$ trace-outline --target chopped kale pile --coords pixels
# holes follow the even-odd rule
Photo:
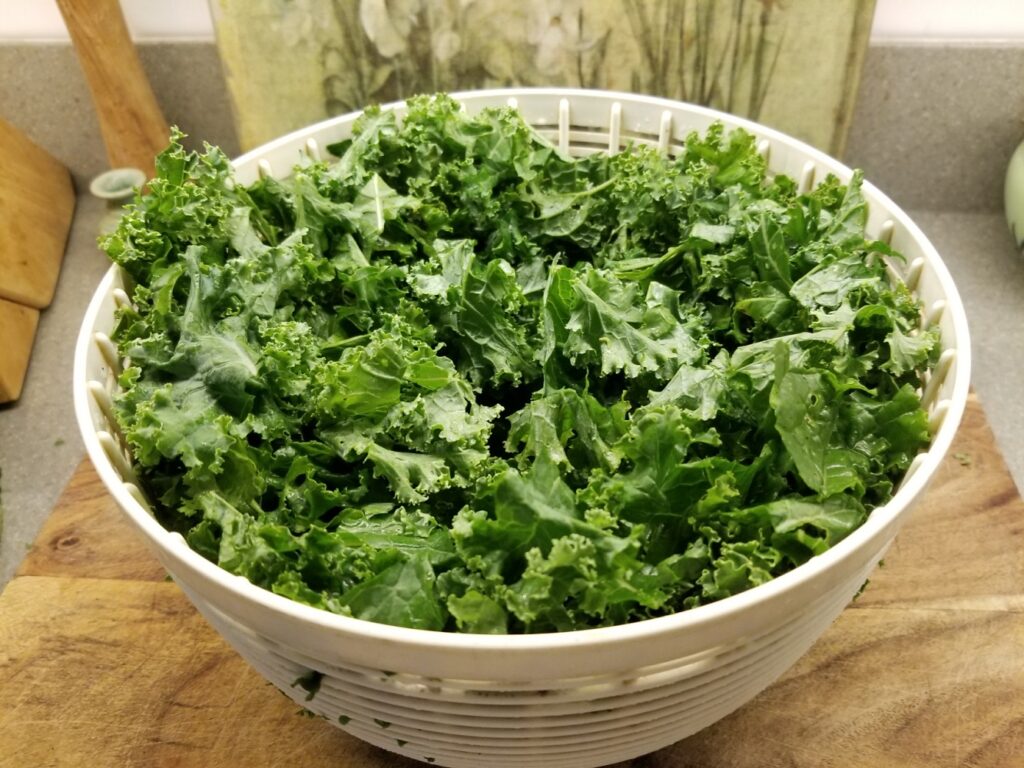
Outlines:
[[[130,362],[120,379],[117,414],[159,518],[205,557],[271,591],[329,611],[406,627],[484,633],[563,631],[637,621],[716,601],[763,583],[833,546],[883,503],[930,434],[917,392],[920,372],[938,352],[936,332],[918,332],[919,306],[905,287],[888,281],[883,260],[900,257],[864,235],[866,208],[857,174],[847,186],[830,177],[808,194],[798,194],[792,179],[769,175],[750,134],[714,126],[671,159],[646,146],[570,159],[541,138],[510,108],[468,116],[447,96],[414,99],[404,119],[372,109],[359,120],[352,139],[331,147],[335,162],[301,162],[288,179],[235,184],[228,159],[218,149],[186,153],[177,136],[158,160],[158,174],[103,245],[130,278],[135,309],[120,311],[115,339]]]

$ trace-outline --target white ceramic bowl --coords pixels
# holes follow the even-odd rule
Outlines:
[[[917,457],[891,502],[873,511],[864,525],[829,551],[773,581],[736,596],[682,613],[622,626],[565,633],[518,636],[461,635],[400,628],[334,615],[279,597],[221,569],[190,549],[180,535],[165,531],[151,515],[111,416],[110,399],[120,361],[109,339],[117,304],[127,302],[118,268],[112,268],[100,284],[84,318],[76,349],[74,383],[76,414],[90,458],[114,498],[200,612],[264,676],[301,704],[370,743],[411,757],[446,766],[599,766],[651,752],[696,732],[743,705],[790,667],[845,608],[881,557],[948,450],[964,409],[968,391],[970,351],[965,313],[952,279],[934,248],[904,212],[870,183],[862,189],[870,207],[868,236],[889,242],[907,261],[893,266],[892,279],[904,280],[923,302],[922,324],[941,326],[943,354],[922,385],[934,432],[930,448]],[[516,89],[456,94],[469,112],[513,102],[528,121],[564,149],[576,154],[617,149],[629,141],[650,143],[674,154],[689,131],[706,129],[715,120],[753,132],[772,170],[790,175],[806,190],[830,172],[847,181],[852,170],[809,146],[761,125],[700,107],[650,97],[584,90]],[[234,161],[237,181],[248,184],[263,174],[286,175],[303,152],[318,157],[319,147],[348,137],[356,115],[346,115],[305,128],[262,146]],[[313,671],[322,675],[319,691],[310,701],[295,681]]]

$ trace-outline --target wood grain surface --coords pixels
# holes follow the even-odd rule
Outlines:
[[[59,576],[71,578],[113,579],[163,582],[166,572],[145,545],[142,538],[131,528],[88,461],[84,460],[72,477],[36,538],[35,542],[18,569],[16,576]]]
[[[91,93],[111,168],[127,167],[140,168],[151,178],[154,174],[154,158],[168,143],[169,129],[144,71],[126,25],[118,0],[58,0],[57,4],[64,19]]]
[[[52,299],[62,262],[75,204],[75,194],[70,174],[62,164],[6,121],[0,118],[0,298],[38,309],[48,306]]]
[[[972,399],[956,442],[927,495],[912,516],[866,590],[795,667],[747,706],[702,732],[671,747],[623,765],[642,768],[1022,768],[1024,760],[1024,508],[977,402]],[[137,540],[86,463],[79,469],[15,579],[0,597],[0,767],[9,768],[64,766],[201,767],[411,768],[417,764],[368,746],[323,721],[308,718],[243,663],[203,621]]]

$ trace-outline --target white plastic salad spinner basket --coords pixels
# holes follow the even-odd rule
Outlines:
[[[928,450],[916,457],[894,498],[834,548],[771,582],[725,600],[673,615],[621,626],[564,633],[517,636],[462,635],[394,627],[331,614],[273,594],[219,568],[188,547],[181,535],[164,530],[152,516],[111,413],[120,361],[110,338],[116,306],[129,302],[118,267],[112,267],[99,286],[86,313],[77,343],[74,370],[75,411],[89,456],[107,488],[199,611],[253,667],[298,703],[372,745],[442,766],[600,766],[648,753],[693,734],[743,705],[790,667],[831,624],[863,584],[946,454],[961,418],[968,394],[970,351],[965,313],[954,283],[933,246],[900,208],[868,182],[862,189],[869,206],[868,237],[888,242],[907,259],[891,266],[891,279],[904,281],[923,303],[922,326],[940,326],[943,352],[924,379],[922,392],[934,435]],[[853,171],[812,147],[756,123],[697,106],[625,93],[554,89],[514,89],[455,94],[469,112],[512,103],[544,135],[570,154],[616,151],[630,142],[652,144],[671,154],[682,151],[685,136],[716,121],[754,133],[772,171],[791,176],[804,192],[829,173],[848,181]],[[349,137],[355,113],[304,128],[245,154],[234,162],[237,181],[246,184],[263,175],[285,176],[304,153],[319,159],[320,147]],[[314,673],[321,675],[319,691],[310,699],[296,680]]]

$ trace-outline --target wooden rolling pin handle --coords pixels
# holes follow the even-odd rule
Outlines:
[[[111,167],[133,167],[142,169],[150,179],[154,174],[154,158],[168,143],[168,126],[146,76],[126,25],[118,0],[57,0],[91,92]]]

